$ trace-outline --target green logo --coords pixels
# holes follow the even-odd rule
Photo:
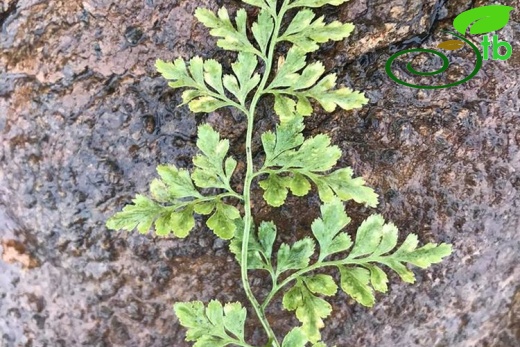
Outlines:
[[[428,72],[424,72],[414,69],[411,63],[406,64],[406,68],[408,72],[414,75],[425,76],[430,76],[437,75],[445,71],[449,68],[450,63],[445,54],[432,49],[417,48],[400,51],[390,57],[387,62],[385,68],[387,73],[391,79],[400,84],[414,88],[427,89],[438,89],[452,87],[467,82],[476,75],[482,66],[482,62],[489,59],[489,47],[492,46],[492,59],[499,60],[506,60],[510,58],[513,51],[510,43],[498,40],[498,35],[493,35],[491,42],[487,35],[483,37],[482,42],[483,54],[481,54],[479,48],[469,40],[464,37],[468,28],[471,34],[475,35],[484,34],[501,29],[507,25],[510,17],[510,12],[515,8],[502,5],[490,5],[472,9],[464,12],[459,15],[454,19],[453,26],[458,33],[448,31],[444,31],[453,36],[455,39],[440,43],[437,47],[446,50],[456,50],[462,48],[466,43],[474,51],[476,58],[475,67],[471,73],[463,79],[452,83],[438,86],[420,85],[409,83],[398,78],[392,71],[392,63],[399,57],[411,53],[421,52],[434,54],[440,58],[443,62],[442,67],[434,71]],[[500,46],[505,48],[505,53],[501,54],[499,50]]]

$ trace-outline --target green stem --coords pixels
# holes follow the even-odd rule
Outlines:
[[[239,194],[232,192],[228,192],[230,193],[224,193],[214,196],[209,196],[207,197],[201,196],[201,198],[197,198],[193,200],[185,201],[179,203],[175,205],[165,206],[164,207],[168,209],[175,210],[179,208],[187,206],[196,203],[211,201],[224,198],[227,197],[232,197],[236,198],[240,200],[243,200],[243,196],[237,195]]]
[[[262,95],[270,74],[274,57],[274,53],[281,24],[282,19],[286,11],[286,4],[284,3],[280,11],[276,16],[274,29],[265,63],[265,71],[259,86],[252,100],[249,110],[246,114],[248,119],[246,139],[246,155],[247,167],[244,185],[243,197],[244,199],[244,228],[241,257],[241,277],[243,286],[246,294],[262,325],[268,336],[270,343],[276,347],[280,346],[275,334],[266,318],[264,310],[252,292],[248,278],[248,266],[247,261],[249,240],[252,221],[250,193],[252,181],[255,175],[254,171],[252,151],[252,141],[255,110],[260,97]]]
[[[311,271],[330,266],[353,265],[365,264],[371,262],[375,262],[381,259],[378,257],[366,257],[368,258],[356,259],[351,259],[347,258],[339,260],[334,261],[318,262],[308,267],[298,271],[294,273],[289,276],[279,284],[275,284],[270,292],[264,301],[261,306],[264,310],[269,303],[278,292],[284,287],[291,282],[295,280],[299,277]]]
[[[228,98],[224,95],[219,94],[212,91],[207,88],[207,87],[203,86],[199,86],[199,89],[204,92],[213,97],[229,104],[229,106],[235,107],[237,109],[245,113],[247,113],[247,109],[241,104],[237,103],[234,101]]]
[[[286,172],[298,172],[302,171],[300,169],[302,168],[291,168],[271,169],[265,169],[265,168],[258,171],[254,174],[254,178],[255,177],[265,174],[278,174]]]

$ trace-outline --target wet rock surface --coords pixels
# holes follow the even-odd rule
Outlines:
[[[169,89],[153,68],[155,59],[190,58],[196,54],[228,64],[233,55],[221,51],[193,16],[197,6],[239,8],[240,1],[85,0],[75,1],[4,0],[0,7],[0,346],[188,346],[171,308],[175,301],[196,300],[246,301],[239,285],[239,269],[224,243],[215,239],[199,219],[197,229],[185,240],[156,238],[152,235],[107,231],[103,223],[138,192],[146,192],[158,164],[166,162],[189,168],[195,152],[196,125],[208,120],[232,141],[236,158],[243,158],[244,118],[230,109],[207,115],[190,113],[181,103],[180,92]],[[385,62],[393,52],[419,44],[432,48],[447,38],[440,30],[451,29],[452,18],[469,7],[485,5],[483,1],[396,1],[354,0],[340,8],[326,7],[319,11],[331,19],[351,20],[357,25],[355,35],[345,43],[327,44],[311,56],[324,60],[328,69],[339,74],[341,83],[365,91],[371,103],[360,111],[325,114],[320,110],[307,123],[307,133],[327,132],[344,151],[341,165],[350,165],[382,196],[377,211],[350,204],[348,211],[356,223],[376,211],[395,222],[403,234],[416,232],[422,242],[452,242],[455,253],[446,261],[426,271],[416,271],[417,284],[405,285],[392,275],[389,294],[379,296],[374,309],[362,308],[342,293],[331,300],[334,309],[323,335],[326,342],[340,346],[482,346],[512,347],[520,344],[519,190],[520,186],[520,22],[518,9],[513,12],[511,21],[498,35],[513,45],[513,56],[506,62],[486,60],[480,73],[468,83],[449,89],[430,91],[408,88],[390,81],[384,70]],[[318,200],[312,196],[307,199],[290,198],[288,206],[269,210],[260,199],[255,200],[256,218],[276,220],[285,242],[303,234],[317,214]],[[462,50],[452,54],[456,66],[445,78],[454,78],[473,68],[473,53]],[[282,334],[295,319],[281,311],[280,300],[274,302],[269,314],[277,332]],[[258,129],[270,128],[275,120],[267,102],[260,107]],[[255,320],[248,321],[248,332],[251,342],[261,344],[264,338]],[[265,293],[263,273],[251,276],[258,294]],[[418,58],[424,69],[435,69],[436,60]]]

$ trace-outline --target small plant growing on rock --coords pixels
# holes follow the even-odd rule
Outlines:
[[[306,55],[318,49],[319,44],[332,40],[339,41],[349,36],[355,26],[336,21],[327,23],[310,9],[326,5],[340,5],[348,0],[247,0],[243,1],[259,8],[258,17],[248,32],[246,10],[238,10],[233,24],[226,9],[222,7],[216,14],[206,9],[198,9],[195,16],[219,39],[218,46],[224,49],[239,52],[231,68],[233,73],[223,75],[223,68],[216,60],[191,59],[188,65],[180,58],[172,63],[158,60],[156,66],[172,88],[186,88],[181,96],[192,112],[211,112],[224,107],[235,107],[247,116],[246,150],[247,166],[242,192],[238,192],[230,183],[238,162],[228,154],[229,140],[223,139],[209,124],[199,125],[197,145],[201,152],[193,159],[194,172],[171,165],[161,165],[157,169],[160,178],[153,180],[150,186],[151,198],[138,194],[131,204],[108,220],[107,227],[111,229],[137,230],[144,234],[154,225],[156,235],[185,238],[195,225],[194,214],[209,215],[206,224],[218,237],[230,241],[229,245],[240,266],[243,288],[268,337],[267,346],[300,347],[307,346],[324,347],[320,332],[333,307],[323,298],[337,294],[338,286],[331,275],[318,273],[324,268],[333,267],[339,272],[339,287],[359,303],[370,308],[375,303],[374,291],[386,293],[388,278],[382,266],[395,271],[405,282],[414,283],[414,276],[405,264],[426,268],[451,253],[451,246],[446,244],[427,244],[418,248],[418,237],[411,233],[398,248],[398,229],[391,223],[386,223],[380,214],[369,216],[358,228],[354,239],[343,230],[350,220],[344,209],[344,202],[350,200],[376,208],[378,195],[348,168],[333,169],[342,153],[324,133],[305,139],[303,118],[312,114],[311,100],[319,103],[327,113],[338,107],[347,110],[359,108],[368,101],[362,94],[345,87],[336,88],[336,74],[324,75],[325,69],[321,62],[308,63]],[[198,301],[174,304],[174,310],[181,324],[187,329],[186,340],[195,342],[194,346],[249,346],[244,337],[246,310],[240,303],[221,303],[215,300],[205,304]],[[284,243],[277,249],[273,249],[278,230],[273,222],[253,220],[251,204],[251,184],[258,178],[265,202],[274,207],[282,206],[289,192],[297,196],[306,196],[314,183],[322,202],[321,215],[311,225],[312,237],[306,237],[290,245]],[[255,169],[251,147],[255,113],[260,97],[274,96],[274,109],[280,120],[276,129],[262,134],[264,160],[259,169]],[[273,298],[283,292],[282,302],[285,309],[294,312],[301,325],[290,330],[282,341],[274,334],[264,311]],[[252,292],[247,273],[254,270],[268,271],[272,280],[270,293],[260,301]],[[278,65],[274,68],[275,48],[281,43],[291,45],[286,55],[277,59]],[[295,15],[287,26],[282,26],[283,18],[291,10]],[[208,189],[220,191],[217,195],[204,194]],[[232,202],[242,203],[243,214]]]

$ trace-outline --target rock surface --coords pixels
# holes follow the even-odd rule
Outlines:
[[[208,120],[232,141],[235,157],[242,158],[245,128],[242,116],[228,110],[208,115],[190,114],[186,107],[178,107],[181,92],[170,90],[152,67],[156,58],[169,59],[199,55],[229,64],[232,55],[222,51],[193,16],[197,6],[239,8],[240,1],[174,0],[54,0],[3,0],[0,11],[0,346],[189,346],[171,308],[174,301],[196,300],[246,301],[239,284],[239,270],[226,246],[200,224],[186,240],[162,239],[149,235],[107,231],[103,223],[136,193],[145,193],[159,163],[171,163],[188,168],[195,152],[196,125]],[[371,104],[358,111],[326,114],[318,108],[307,124],[307,133],[327,132],[344,151],[341,165],[350,165],[382,196],[377,211],[396,223],[402,233],[416,232],[422,242],[453,242],[454,255],[427,271],[416,271],[416,285],[405,285],[392,275],[389,295],[380,295],[374,309],[362,308],[342,293],[331,300],[334,310],[322,335],[329,345],[369,347],[412,346],[483,346],[512,347],[520,345],[520,195],[520,11],[514,10],[510,23],[497,34],[513,45],[513,56],[505,62],[489,60],[472,81],[454,88],[430,91],[409,88],[390,81],[384,69],[387,58],[399,49],[418,46],[433,48],[447,37],[440,30],[452,28],[453,17],[472,6],[484,6],[485,1],[354,0],[338,8],[326,7],[319,11],[331,18],[355,22],[356,33],[343,43],[327,44],[312,56],[340,75],[340,82],[366,92]],[[295,240],[317,215],[318,201],[292,198],[284,208],[269,209],[258,199],[255,203],[258,219],[274,219],[284,232],[284,240]],[[282,334],[295,319],[282,311],[279,297],[269,312],[277,333]],[[461,51],[452,57],[462,71],[471,71],[475,57],[468,51]],[[258,119],[259,130],[271,126],[275,119],[266,102]],[[258,323],[250,319],[247,332],[253,344],[265,342]],[[349,213],[356,223],[376,211],[349,204]],[[252,276],[259,294],[266,277]],[[299,216],[298,223],[286,221],[293,215]],[[436,60],[428,60],[426,68],[434,66]],[[501,1],[514,7],[515,0]]]

